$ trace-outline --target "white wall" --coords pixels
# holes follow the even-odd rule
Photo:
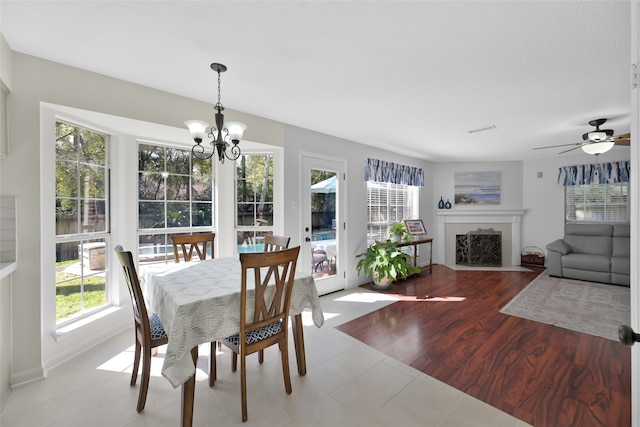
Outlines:
[[[438,203],[441,196],[445,202],[448,198],[452,205],[452,210],[472,210],[477,211],[499,209],[523,209],[522,168],[522,162],[518,161],[510,162],[446,162],[433,164],[433,194],[432,199],[433,209],[438,209]],[[500,205],[454,205],[454,178],[455,172],[480,172],[482,171],[491,171],[500,172],[501,182],[501,194]],[[441,248],[442,242],[435,240],[434,245],[434,262],[445,264],[445,259],[440,259]]]

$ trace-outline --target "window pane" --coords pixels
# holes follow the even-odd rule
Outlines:
[[[150,228],[165,228],[164,209],[164,202],[139,202],[139,228],[145,229]]]
[[[417,209],[417,203],[413,204],[415,199],[417,202],[418,187],[385,183],[367,182],[368,196],[368,207],[367,211],[368,217],[367,240],[369,245],[375,240],[385,241],[389,236],[389,227],[394,223],[404,219],[408,219],[417,218],[418,214]]]
[[[190,227],[190,203],[167,203],[167,227]]]
[[[173,259],[173,250],[172,243],[168,235],[164,233],[160,234],[142,235],[139,236],[139,263],[150,262],[165,262]]]
[[[212,226],[212,203],[192,203],[192,226],[196,227],[201,226]]]
[[[106,148],[105,141],[105,136],[87,129],[80,129],[79,135],[80,153],[80,157],[79,155],[80,162],[101,165],[105,165],[105,152]]]
[[[105,168],[103,167],[84,165],[80,165],[80,187],[81,197],[86,198],[105,198],[106,183]]]
[[[78,200],[76,199],[56,199],[56,235],[66,235],[79,233],[78,224],[79,224],[77,204]]]
[[[82,233],[89,233],[102,232],[106,231],[105,200],[81,200],[81,215]]]
[[[192,177],[192,200],[205,201],[212,201],[212,180],[210,175],[206,177],[204,176]]]
[[[167,200],[189,200],[190,195],[189,192],[190,179],[189,176],[185,176],[169,175],[167,178]]]
[[[178,174],[189,175],[191,171],[190,163],[191,157],[191,152],[183,149],[169,148],[168,146],[166,149],[166,172],[174,174]]]
[[[56,159],[63,160],[71,160],[77,163],[78,157],[77,147],[75,143],[76,140],[75,135],[75,127],[58,121],[56,129],[57,136],[56,145]]]
[[[105,239],[77,241],[56,244],[56,316],[58,323],[65,321],[86,313],[107,303],[107,297],[105,275]]]
[[[153,174],[139,173],[139,200],[164,200],[165,194],[165,187],[164,178],[159,174]]]
[[[613,184],[602,184],[571,186],[565,186],[565,208],[566,222],[629,222],[628,207],[628,187],[627,183],[615,183]]]
[[[163,172],[165,163],[164,158],[164,149],[163,147],[144,144],[139,144],[138,150],[139,160],[139,164],[138,171],[157,172]]]
[[[60,161],[56,161],[56,197],[76,197],[78,190],[78,165],[76,162]]]

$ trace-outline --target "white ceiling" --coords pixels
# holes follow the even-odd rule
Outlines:
[[[580,142],[582,134],[592,129],[586,122],[601,117],[609,118],[605,128],[613,128],[617,134],[630,132],[630,1],[258,1],[0,1],[0,6],[0,30],[13,50],[208,102],[216,103],[216,75],[208,65],[220,61],[230,69],[222,75],[222,102],[225,107],[432,161],[522,160],[556,156],[560,149],[532,151],[533,147]],[[489,126],[497,128],[475,134],[468,131]]]

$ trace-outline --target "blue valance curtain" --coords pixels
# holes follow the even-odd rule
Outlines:
[[[372,181],[415,186],[424,186],[424,175],[423,170],[424,169],[371,158],[365,160],[365,181]]]
[[[621,161],[617,162],[613,162],[597,164],[588,164],[572,166],[567,166],[559,168],[558,180],[558,184],[565,186],[593,184],[603,184],[621,182],[629,182],[630,170],[630,161]]]

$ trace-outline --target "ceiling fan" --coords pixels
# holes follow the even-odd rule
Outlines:
[[[581,148],[586,153],[596,155],[604,153],[610,150],[614,145],[625,146],[630,146],[630,134],[614,135],[613,129],[599,129],[607,120],[606,118],[602,118],[589,121],[589,125],[594,126],[595,129],[582,135],[582,142],[533,148],[535,150],[571,146],[573,147],[563,151],[557,154],[561,154]]]

